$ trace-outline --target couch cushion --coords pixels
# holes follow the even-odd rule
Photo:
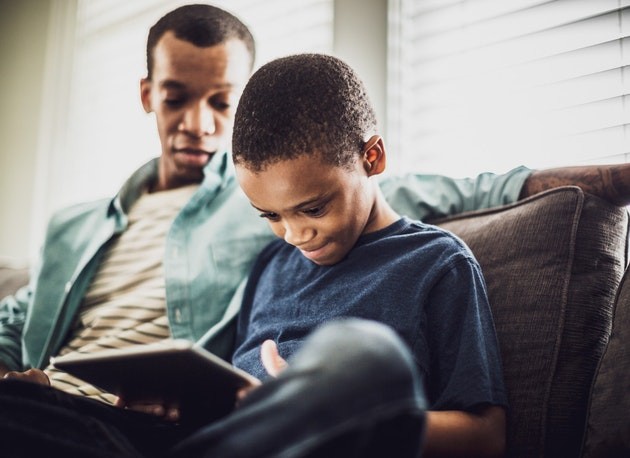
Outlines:
[[[27,284],[29,279],[29,268],[14,263],[6,262],[0,259],[0,299],[1,299],[9,295],[13,295],[19,288]]]
[[[595,458],[626,457],[630,456],[630,270],[626,270],[614,307],[612,332],[596,374],[592,389],[588,413],[586,437],[583,457],[588,458]]]
[[[546,457],[579,456],[591,382],[609,334],[615,291],[624,270],[627,217],[625,210],[611,205],[574,187],[556,188],[505,207],[464,214],[435,223],[460,236],[469,246],[479,261],[486,279],[504,366],[504,374],[510,405],[508,416],[508,457]]]

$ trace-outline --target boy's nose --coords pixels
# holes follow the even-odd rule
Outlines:
[[[194,136],[199,137],[206,135],[212,135],[216,129],[214,114],[211,109],[201,104],[195,104],[188,109],[184,114],[184,118],[180,126],[180,129]]]
[[[293,225],[287,224],[284,229],[284,240],[288,243],[294,246],[298,247],[308,242],[313,238],[315,234],[314,230],[297,225]]]

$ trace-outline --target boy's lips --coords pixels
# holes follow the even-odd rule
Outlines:
[[[313,249],[309,249],[299,248],[302,254],[307,258],[311,260],[315,260],[321,257],[325,250],[327,246],[327,244],[324,245],[318,248]]]

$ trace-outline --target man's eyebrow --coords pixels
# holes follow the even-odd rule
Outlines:
[[[160,88],[171,89],[185,89],[186,86],[182,83],[178,81],[174,80],[164,80],[159,83]]]
[[[159,87],[164,89],[168,89],[183,90],[187,88],[187,85],[179,81],[175,80],[166,80],[159,82]],[[230,89],[236,86],[229,82],[225,82],[227,83],[217,84],[210,87],[213,89]]]

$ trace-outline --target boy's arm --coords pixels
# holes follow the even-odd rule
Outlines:
[[[520,198],[527,197],[551,188],[567,185],[579,186],[583,191],[597,196],[619,206],[630,205],[630,163],[623,164],[603,165],[595,165],[553,168],[533,171],[525,181],[521,190]]]
[[[458,411],[431,411],[427,412],[426,434],[424,444],[423,457],[504,457],[506,438],[506,417],[505,410],[498,406],[486,406],[473,413]]]

